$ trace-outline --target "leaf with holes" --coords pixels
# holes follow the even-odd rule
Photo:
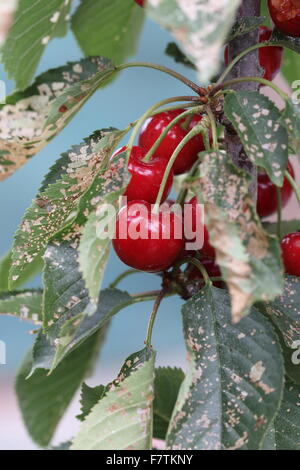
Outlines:
[[[272,422],[280,404],[283,389],[284,373],[282,357],[278,340],[272,326],[259,311],[253,307],[250,315],[234,325],[231,321],[230,297],[225,290],[207,286],[184,305],[182,310],[184,331],[189,360],[189,369],[182,385],[167,436],[167,446],[174,450],[250,450],[259,449],[263,442],[268,428]]]
[[[210,242],[216,249],[217,262],[221,268],[222,274],[228,286],[232,301],[232,313],[233,321],[237,322],[248,312],[251,305],[260,300],[270,300],[281,294],[283,287],[283,271],[279,244],[276,237],[268,234],[263,230],[260,220],[256,213],[256,208],[248,193],[249,189],[249,175],[236,167],[230,160],[225,151],[212,152],[203,152],[202,157],[203,162],[200,167],[200,177],[192,184],[191,188],[205,204],[206,223],[210,236]]]
[[[0,315],[8,315],[20,318],[21,320],[25,320],[37,325],[40,325],[42,322],[42,291],[39,289],[29,289],[27,290],[3,293],[0,294]]]
[[[118,64],[122,64],[127,58],[135,53],[137,44],[143,24],[144,12],[134,1],[130,0],[98,0],[82,0],[78,8],[72,18],[72,28],[79,45],[86,56],[97,55],[101,55],[109,58]],[[89,33],[93,30],[93,34]]]
[[[9,290],[9,273],[12,266],[12,250],[9,250],[0,260],[0,292],[4,292]],[[26,276],[22,277],[19,281],[17,279],[14,285],[15,289],[20,287],[33,277],[39,274],[43,269],[43,261],[41,257],[37,257],[26,272]]]
[[[50,171],[49,177],[43,182],[43,190],[37,196],[31,207],[26,211],[22,222],[16,233],[13,249],[13,259],[10,274],[10,287],[15,288],[15,282],[20,282],[27,274],[36,258],[42,255],[49,241],[54,235],[75,218],[80,199],[89,188],[98,173],[107,167],[109,157],[123,136],[124,132],[113,129],[108,129],[97,131],[78,145],[74,146],[62,156]],[[56,167],[58,171],[56,177],[54,175]]]
[[[72,0],[53,0],[49,3],[42,0],[19,0],[15,15],[14,20],[2,51],[2,60],[9,77],[15,80],[17,88],[23,89],[30,83],[43,52],[50,40],[57,36],[65,35],[67,28],[68,18],[72,2]]]
[[[225,114],[232,124],[240,138],[244,146],[245,151],[251,161],[257,165],[264,168],[272,181],[278,186],[282,186],[285,172],[288,160],[288,138],[286,130],[281,124],[281,114],[275,105],[265,96],[257,92],[246,91],[236,92],[232,91],[226,95],[224,107]]]
[[[116,381],[108,385],[106,395],[92,408],[90,413],[85,419],[78,433],[74,439],[70,450],[146,450],[151,449],[152,439],[152,406],[154,395],[154,368],[155,354],[149,347],[127,358]]]
[[[113,72],[114,66],[109,60],[99,57],[92,57],[76,62],[70,63],[65,66],[50,70],[36,78],[35,83],[23,92],[17,92],[6,98],[6,104],[0,106],[0,181],[10,176],[33,156],[37,153],[56,135],[60,132],[85,102],[97,89],[106,75]]]
[[[153,437],[161,439],[165,439],[176,401],[180,387],[184,379],[184,374],[182,370],[178,368],[164,367],[160,367],[155,370],[155,383],[154,387],[155,391],[155,397],[153,405]]]
[[[271,302],[267,303],[261,303],[259,306],[262,311],[267,314],[270,319],[274,324],[282,341],[282,345],[285,361],[286,373],[292,380],[300,385],[300,327],[300,278],[291,276],[286,276],[285,281],[285,287],[282,295]]]
[[[181,44],[185,53],[191,61],[197,67],[200,82],[208,83],[210,79],[217,73],[221,62],[221,57],[225,40],[230,29],[234,21],[236,11],[240,4],[240,0],[223,0],[221,3],[214,0],[194,0],[175,2],[172,0],[147,0],[146,6],[146,10],[153,19],[166,29],[170,31],[173,35]]]
[[[66,409],[69,405],[75,393],[80,386],[93,361],[95,353],[98,348],[99,338],[95,334],[80,347],[70,355],[60,365],[49,377],[45,369],[38,369],[28,378],[27,378],[32,368],[32,359],[31,354],[28,355],[22,365],[17,377],[16,384],[16,391],[19,403],[27,429],[33,439],[41,446],[47,446],[51,439],[58,424]]]

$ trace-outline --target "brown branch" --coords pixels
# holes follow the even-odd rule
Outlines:
[[[240,140],[230,124],[225,122],[226,127],[225,134],[225,139],[226,147],[236,165],[242,169],[247,171],[252,177],[252,182],[250,188],[251,195],[256,201],[257,193],[257,169],[251,162],[245,153]],[[245,76],[262,76],[262,71],[259,65],[258,56],[258,51],[256,50],[248,54],[236,64],[231,74],[230,78],[237,78]],[[229,59],[230,61],[240,53],[258,42],[258,30],[256,30],[232,40],[229,44]],[[243,0],[237,14],[237,19],[256,16],[260,16],[260,0]],[[254,91],[258,90],[258,83],[253,82],[238,83],[231,87],[237,90],[250,90]]]

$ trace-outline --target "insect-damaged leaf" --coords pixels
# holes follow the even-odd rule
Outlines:
[[[285,108],[282,114],[280,122],[287,129],[289,137],[289,144],[293,149],[295,153],[300,153],[300,105],[298,100],[294,101],[290,99],[285,102]]]
[[[70,63],[63,67],[53,69],[39,76],[31,86],[23,92],[17,92],[6,98],[6,104],[0,106],[0,181],[10,176],[30,158],[42,149],[50,139],[60,132],[85,102],[97,89],[104,78],[114,70],[113,64],[107,59],[99,57],[92,57],[76,62]]]
[[[296,385],[289,381],[286,382],[284,391],[282,403],[274,423],[275,433],[275,438],[276,450],[300,450],[300,386]]]
[[[281,124],[281,115],[277,107],[265,96],[257,92],[246,91],[236,92],[231,91],[225,98],[224,110],[225,114],[234,127],[242,142],[246,153],[251,161],[257,165],[264,168],[272,181],[277,185],[282,186],[285,171],[287,166],[288,158],[288,138],[286,130]]]
[[[155,354],[149,347],[130,356],[125,362],[116,381],[109,384],[105,395],[92,409],[90,413],[85,419],[77,435],[74,439],[70,450],[144,450],[151,449],[152,433],[152,404],[154,396],[154,368]]]
[[[278,297],[274,300],[268,303],[261,303],[259,306],[261,310],[268,315],[270,319],[275,325],[282,343],[283,354],[285,359],[286,374],[295,382],[300,385],[300,278],[291,276],[286,276],[285,281],[285,286],[282,295]]]
[[[16,382],[16,391],[19,403],[27,430],[33,439],[41,446],[47,446],[51,439],[59,422],[70,403],[76,391],[80,386],[85,377],[89,371],[94,359],[99,346],[99,335],[94,335],[66,358],[53,373],[49,376],[46,370],[40,368],[36,370],[28,377],[32,367],[32,354],[30,353],[25,359],[18,374]]]
[[[2,52],[2,60],[9,77],[15,80],[17,88],[23,89],[30,83],[43,52],[50,40],[57,36],[64,35],[66,32],[69,12],[71,7],[72,0],[53,0],[49,3],[42,0],[19,0],[13,24],[11,28]]]
[[[53,369],[69,354],[92,335],[101,329],[105,328],[112,316],[116,314],[121,310],[134,303],[134,298],[127,293],[116,289],[106,289],[100,292],[100,299],[96,311],[91,315],[86,315],[87,307],[85,312],[79,308],[76,309],[76,305],[72,306],[72,304],[66,305],[64,301],[69,296],[63,292],[63,284],[56,287],[62,289],[58,296],[52,289],[52,300],[49,291],[48,296],[49,302],[55,303],[61,311],[53,320],[54,324],[49,324],[45,334],[40,333],[35,343],[33,351],[33,369],[41,367],[47,369]],[[73,287],[71,276],[68,277],[70,291],[72,291]],[[84,299],[80,301],[82,307],[86,306],[88,300]],[[76,285],[81,288],[80,282],[77,281]]]
[[[133,0],[100,0],[82,0],[72,19],[72,28],[78,43],[86,56],[97,55],[108,57],[117,64],[123,63],[127,58],[135,53],[144,18],[144,10],[139,7]],[[94,33],[90,34],[91,30]]]
[[[259,311],[252,307],[250,315],[244,318],[237,324],[232,324],[230,312],[230,298],[226,290],[212,287],[206,287],[184,305],[182,311],[185,337],[189,361],[189,369],[182,385],[167,436],[167,446],[174,450],[182,449],[189,450],[252,450],[261,448],[267,429],[273,420],[281,400],[284,377],[283,361],[278,340],[272,326]]]
[[[39,289],[29,289],[27,290],[3,293],[0,294],[0,315],[8,315],[18,317],[22,320],[26,320],[35,324],[41,324],[42,320],[42,291]]]
[[[42,255],[50,239],[66,225],[76,218],[76,212],[81,198],[93,182],[99,171],[107,167],[108,159],[124,133],[113,129],[97,131],[79,145],[73,147],[63,155],[50,171],[49,176],[44,182],[42,190],[25,214],[22,222],[16,233],[13,249],[13,259],[10,274],[10,280],[12,288],[26,276],[31,265],[37,257]]]
[[[234,322],[239,321],[256,301],[272,299],[281,294],[283,283],[283,272],[279,245],[276,237],[268,234],[263,230],[252,200],[248,194],[249,176],[231,163],[225,151],[203,153],[203,162],[200,167],[200,177],[191,187],[205,204],[205,214],[210,237],[210,243],[216,248],[217,260],[230,291],[232,304],[232,317]]]
[[[170,31],[181,44],[189,59],[195,64],[198,71],[200,81],[207,83],[218,71],[221,60],[221,55],[226,37],[233,23],[236,11],[241,2],[238,0],[224,0],[220,1],[210,0],[191,0],[187,1],[161,0],[147,0],[146,5],[146,9],[151,17],[165,28]]]

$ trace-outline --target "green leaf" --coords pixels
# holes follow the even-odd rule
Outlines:
[[[154,384],[154,369],[155,353],[148,349],[147,351],[143,350],[127,358],[117,380],[110,385],[106,394],[92,409],[90,414],[86,418],[72,444],[71,450],[144,450],[151,449],[152,439],[152,408]]]
[[[237,324],[232,324],[230,312],[230,298],[225,290],[207,286],[184,305],[182,311],[185,337],[189,360],[189,369],[182,385],[167,436],[167,444],[170,449],[201,450],[251,450],[260,449],[263,444],[266,433],[279,407],[282,395],[284,376],[283,362],[277,337],[272,326],[259,311],[252,307],[250,315]]]
[[[231,295],[232,307],[232,317],[234,322],[239,321],[256,301],[272,299],[281,294],[283,286],[283,272],[280,248],[276,237],[268,234],[262,228],[254,203],[249,195],[249,175],[236,167],[230,160],[224,151],[213,152],[203,152],[199,180],[193,183],[191,189],[197,194],[200,201],[204,200],[205,206],[206,223],[210,236],[210,243],[216,248],[217,261],[221,268],[222,274],[228,286]]]
[[[287,221],[282,221],[281,226],[281,231],[283,236],[284,236],[293,232],[300,230],[300,220],[289,220]],[[277,230],[277,223],[264,222],[263,225],[266,231],[268,231],[270,234],[277,235],[278,231]]]
[[[165,52],[166,54],[174,59],[176,63],[179,63],[193,69],[196,69],[195,65],[193,64],[181,50],[176,43],[172,42],[167,45]]]
[[[287,382],[285,388],[281,407],[275,421],[275,430],[276,450],[300,450],[300,386]]]
[[[89,188],[100,171],[107,167],[108,159],[124,134],[124,132],[113,129],[106,129],[94,133],[80,144],[72,147],[67,153],[63,154],[61,158],[50,171],[49,177],[43,183],[43,191],[38,194],[31,207],[26,211],[22,222],[16,233],[13,248],[13,260],[10,272],[10,287],[14,289],[16,281],[21,282],[27,275],[36,258],[42,256],[50,239],[65,226],[75,219],[80,199]],[[57,167],[58,171],[55,181],[55,171]]]
[[[9,272],[11,268],[12,264],[12,250],[9,250],[0,260],[0,292],[4,292],[9,290]],[[30,264],[30,268],[26,271],[26,275],[21,280],[17,280],[14,284],[14,288],[18,288],[27,282],[27,281],[41,272],[43,268],[43,261],[41,257],[36,257],[34,262]]]
[[[54,446],[50,448],[50,450],[59,451],[65,451],[70,450],[71,442],[72,441],[67,441],[57,446]]]
[[[50,70],[36,78],[35,83],[23,92],[17,92],[6,98],[6,104],[0,107],[0,181],[10,176],[33,156],[37,153],[56,135],[61,131],[90,96],[94,93],[108,74],[113,73],[115,67],[109,60],[99,57],[91,57],[77,62],[69,63],[65,66]]]
[[[285,172],[288,160],[288,141],[287,132],[281,124],[281,114],[275,105],[265,96],[257,92],[246,91],[236,92],[232,92],[225,97],[224,111],[226,116],[231,122],[242,142],[246,153],[251,161],[257,165],[264,168],[272,181],[278,186],[282,186]]]
[[[100,386],[93,387],[89,387],[87,384],[83,383],[82,385],[81,394],[81,414],[76,417],[81,421],[85,421],[84,420],[88,415],[93,407],[97,404],[99,400],[103,398],[105,391],[105,386],[100,385]]]
[[[258,28],[265,23],[266,19],[267,18],[263,16],[261,17],[245,17],[235,22],[225,42],[229,42],[238,37],[248,33]]]
[[[66,32],[68,17],[70,10],[72,1],[58,0],[53,0],[49,3],[42,0],[19,0],[13,24],[11,28],[2,51],[2,59],[9,78],[14,79],[16,83],[17,88],[23,89],[30,83],[45,48],[51,39]]]
[[[144,12],[133,0],[100,0],[82,0],[72,19],[72,28],[79,45],[86,56],[97,55],[108,57],[116,63],[121,64],[130,56],[136,52],[136,48],[142,27],[144,18]]]
[[[80,314],[70,318],[68,307],[65,312],[47,331],[47,335],[43,334],[39,335],[35,344],[33,353],[34,361],[33,368],[41,367],[54,370],[57,364],[92,335],[107,325],[110,319],[121,310],[134,303],[135,300],[126,292],[115,289],[106,289],[101,292],[99,301],[96,312],[91,316]]]
[[[280,122],[287,129],[289,137],[289,143],[293,148],[295,153],[299,153],[300,151],[300,105],[298,101],[288,100],[287,99],[285,108],[282,114]]]
[[[80,347],[66,358],[54,372],[49,377],[44,369],[36,370],[28,379],[27,377],[32,368],[32,358],[30,353],[26,358],[18,374],[16,382],[16,392],[26,427],[33,440],[41,446],[47,446],[51,439],[60,420],[70,403],[76,391],[79,387],[88,371],[98,346],[99,337],[94,335]]]
[[[165,439],[172,414],[181,384],[184,379],[184,374],[182,370],[178,368],[164,367],[160,367],[155,370],[155,383],[154,387],[155,393],[155,397],[153,407],[154,422],[153,423],[153,436],[156,438]]]
[[[42,324],[42,290],[38,289],[31,289],[27,290],[5,293],[0,293],[0,315],[8,315],[18,317],[23,320],[29,321],[37,325]]]
[[[83,213],[87,219],[80,239],[79,250],[79,268],[83,275],[83,278],[92,301],[97,302],[100,287],[109,253],[109,247],[115,231],[115,221],[118,210],[119,198],[124,192],[128,184],[130,179],[126,163],[125,165],[126,152],[123,152],[114,159],[114,163],[109,169],[98,174],[93,183],[86,194],[83,198],[79,207],[79,219]],[[91,207],[91,200],[93,203],[92,211],[87,218],[87,214]]]
[[[221,62],[221,57],[225,40],[230,29],[234,21],[236,11],[240,4],[240,0],[223,0],[221,3],[214,0],[189,0],[189,2],[175,2],[172,0],[162,0],[158,2],[155,0],[148,0],[146,4],[146,10],[153,19],[166,29],[170,31],[178,42],[181,43],[184,52],[197,68],[200,82],[208,83],[210,79],[217,73]]]
[[[296,79],[300,76],[300,57],[298,53],[293,51],[289,49],[285,49],[284,52],[284,57],[283,64],[281,68],[281,72],[286,80],[288,81],[291,86]]]
[[[282,345],[285,361],[286,373],[293,381],[300,385],[300,278],[291,276],[286,276],[285,281],[285,287],[282,295],[278,297],[270,303],[266,303],[260,304],[260,309],[267,314],[270,319],[274,324],[282,341]]]
[[[291,49],[299,54],[300,52],[300,38],[293,37],[285,35],[275,28],[271,37],[269,41],[268,42],[273,45],[280,46]]]

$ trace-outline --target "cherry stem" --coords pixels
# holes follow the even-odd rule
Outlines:
[[[136,124],[135,125],[127,146],[127,150],[130,154],[130,152],[134,144],[134,142],[145,120],[149,117],[159,108],[167,104],[172,103],[178,101],[198,101],[198,97],[188,96],[177,96],[179,97],[174,97],[162,100],[152,106],[138,119]]]
[[[129,269],[120,274],[109,286],[110,289],[112,289],[116,288],[121,281],[127,277],[133,274],[141,273],[140,272],[140,271],[133,269]]]
[[[216,84],[217,86],[222,83],[223,83],[224,79],[226,78],[233,68],[244,56],[253,51],[262,47],[266,47],[271,46],[273,45],[266,42],[262,43],[258,43],[246,49],[236,56],[232,61],[226,68],[219,78]]]
[[[198,106],[190,109],[182,113],[178,116],[177,116],[169,123],[156,141],[147,153],[143,160],[145,162],[149,162],[161,143],[167,135],[170,130],[179,122],[183,119],[188,116],[192,116],[192,115],[202,111],[203,110],[203,106]]]
[[[215,117],[210,107],[208,106],[206,110],[210,121],[212,132],[212,139],[213,143],[212,146],[214,150],[218,150],[219,146],[218,141],[218,137],[216,121]]]
[[[146,338],[145,343],[146,345],[151,346],[151,344],[153,329],[158,310],[161,303],[165,295],[165,290],[161,290],[157,296],[153,309],[150,316],[148,325]]]
[[[218,92],[224,88],[238,83],[249,82],[256,82],[264,85],[269,87],[275,91],[285,102],[289,99],[288,95],[275,84],[261,77],[255,77],[249,76],[247,77],[243,77],[237,78],[218,84],[211,90],[210,95],[210,96],[214,96]],[[226,90],[227,92],[231,90]]]
[[[135,67],[144,67],[153,69],[158,70],[171,76],[182,82],[199,95],[204,97],[206,90],[196,84],[182,75],[169,68],[157,64],[145,62],[133,62],[125,64],[116,67],[116,71],[120,71],[128,68]]]
[[[178,268],[184,264],[191,264],[195,266],[201,273],[205,282],[205,285],[210,286],[212,283],[207,271],[205,267],[201,261],[196,258],[192,257],[185,257],[177,264],[176,264],[174,269]]]
[[[277,234],[280,241],[282,237],[282,200],[281,189],[277,187],[276,186],[277,205]]]
[[[297,199],[298,204],[300,205],[300,190],[296,182],[289,172],[286,169],[285,174],[285,176],[287,180],[288,180],[294,191]]]
[[[171,170],[176,159],[181,151],[188,142],[194,137],[200,133],[207,133],[208,131],[207,126],[208,120],[204,117],[201,122],[201,123],[197,125],[184,137],[176,148],[168,162],[160,188],[153,210],[154,214],[159,212],[159,208],[167,181]]]

